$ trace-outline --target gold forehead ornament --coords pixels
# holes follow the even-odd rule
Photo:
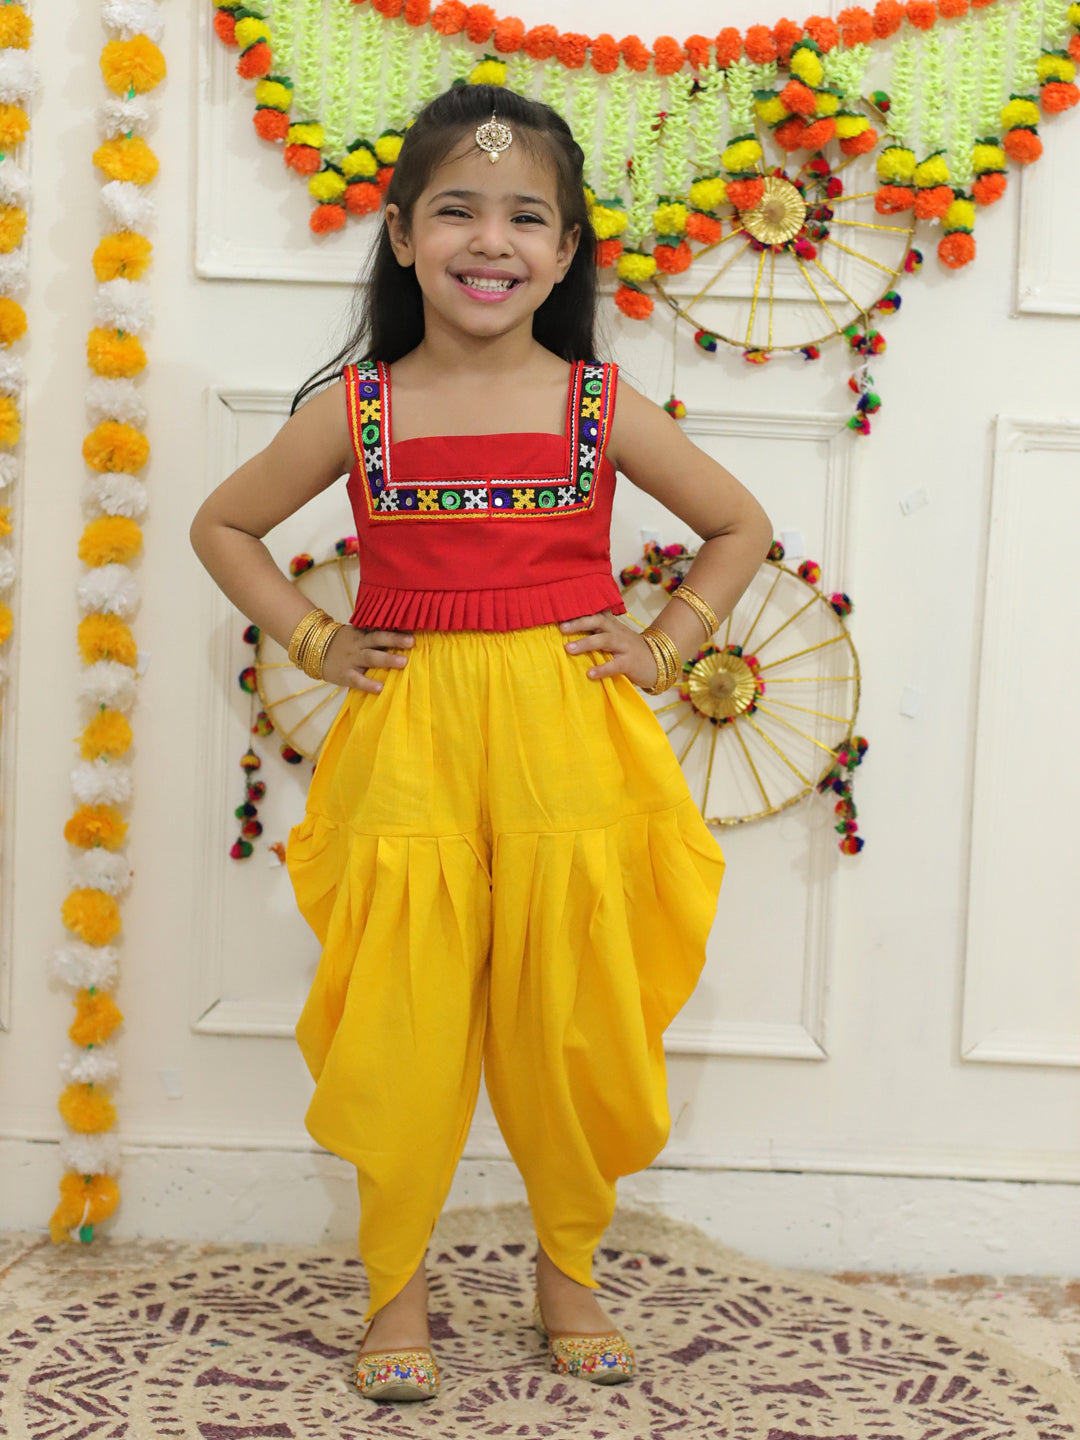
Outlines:
[[[508,126],[496,120],[494,109],[491,119],[478,127],[475,133],[476,142],[479,148],[489,153],[491,162],[496,163],[500,152],[509,146],[513,138],[512,133]]]

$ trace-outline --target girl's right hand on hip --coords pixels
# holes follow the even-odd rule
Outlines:
[[[377,693],[383,689],[383,683],[366,675],[364,669],[401,669],[407,662],[408,656],[391,653],[393,649],[409,649],[414,643],[413,632],[378,629],[363,629],[347,624],[335,634],[328,647],[323,664],[323,676],[329,683]]]

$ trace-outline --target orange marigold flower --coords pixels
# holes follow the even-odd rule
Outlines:
[[[620,51],[624,62],[631,71],[642,72],[648,69],[652,57],[649,49],[640,39],[637,35],[628,35],[620,43]]]
[[[85,1047],[105,1043],[123,1021],[123,1014],[107,991],[92,994],[85,988],[79,990],[74,998],[77,1014],[68,1031],[69,1038],[77,1045]]]
[[[802,37],[804,27],[787,19],[782,19],[772,28],[772,35],[777,47],[778,58],[786,63],[790,57],[791,50],[796,42]]]
[[[78,548],[79,557],[86,565],[97,566],[109,563],[125,563],[140,551],[142,540],[142,533],[138,523],[129,517],[118,515],[102,515],[88,522],[83,531]]]
[[[103,421],[85,437],[82,448],[83,457],[90,468],[102,473],[119,471],[133,475],[148,462],[150,450],[149,441],[143,433],[130,424],[113,421]]]
[[[311,175],[319,171],[322,164],[321,154],[318,148],[304,144],[287,144],[284,150],[283,157],[286,166],[295,170],[300,174]]]
[[[128,231],[108,233],[100,240],[93,254],[92,261],[96,277],[101,283],[118,277],[137,281],[149,265],[152,249],[151,242],[143,235]]]
[[[938,11],[943,19],[961,18],[967,13],[970,7],[969,0],[937,0]]]
[[[867,10],[860,6],[844,8],[836,18],[841,30],[842,40],[845,46],[852,47],[858,44],[870,43],[874,37],[874,29],[873,18]]]
[[[893,215],[912,208],[915,201],[915,192],[912,188],[903,186],[883,185],[878,190],[875,196],[875,210],[881,215]]]
[[[87,364],[98,374],[111,378],[131,377],[146,367],[147,362],[145,351],[138,336],[127,334],[121,337],[113,330],[95,327],[89,332],[87,343]]]
[[[651,297],[629,286],[622,285],[615,291],[614,298],[615,303],[620,310],[630,318],[637,319],[646,319],[652,312],[654,303]]]
[[[216,8],[213,18],[213,26],[218,39],[227,45],[233,46],[237,45],[235,34],[236,19],[231,12]]]
[[[908,21],[915,28],[926,31],[932,28],[937,19],[937,11],[933,0],[907,0],[905,7],[905,14]]]
[[[955,198],[952,187],[945,185],[924,188],[917,191],[914,202],[914,211],[917,219],[929,219],[942,218]]]
[[[133,735],[130,723],[122,712],[105,708],[96,712],[85,727],[80,738],[80,751],[83,759],[92,760],[103,756],[115,758],[125,753],[131,747]]]
[[[972,188],[973,196],[977,203],[984,206],[989,205],[1000,199],[1005,192],[1007,185],[1006,175],[1002,172],[988,172],[975,179]]]
[[[653,48],[655,72],[659,75],[666,75],[675,73],[683,67],[687,56],[681,44],[671,36],[663,35],[656,38]]]
[[[844,138],[839,141],[841,151],[846,155],[853,156],[869,153],[875,146],[878,140],[878,132],[872,127],[868,127],[866,130],[857,135]]]
[[[622,242],[617,237],[605,240],[598,240],[595,249],[596,264],[602,268],[609,268],[615,265],[623,249]]]
[[[289,114],[267,106],[256,108],[253,118],[254,127],[260,138],[270,141],[281,141],[286,138],[290,124]]]
[[[137,34],[130,39],[111,40],[103,46],[99,59],[100,69],[106,84],[117,94],[126,95],[133,89],[137,94],[146,92],[158,86],[166,75],[165,59],[159,47],[144,34]]]
[[[1008,156],[1018,163],[1027,164],[1036,160],[1043,154],[1043,146],[1040,138],[1031,130],[1019,128],[1008,131],[1004,136],[1002,144]]]
[[[840,33],[836,22],[829,17],[817,15],[807,18],[804,27],[805,31],[815,42],[823,53],[830,51],[839,43]]]
[[[777,45],[769,28],[761,24],[748,26],[745,35],[744,45],[747,58],[754,63],[761,64],[769,63],[777,58]]]
[[[22,5],[13,3],[0,7],[0,48],[14,48],[25,49],[29,48],[32,32],[32,21]]]
[[[717,64],[726,68],[742,57],[742,37],[739,30],[734,27],[724,27],[716,37],[715,44]],[[766,27],[755,27],[762,30]]]
[[[108,1095],[96,1087],[90,1085],[70,1084],[63,1090],[57,1108],[71,1129],[81,1133],[96,1133],[110,1129],[116,1124],[116,1110]]]
[[[959,268],[974,259],[976,246],[973,234],[965,231],[955,231],[945,235],[939,242],[937,251],[939,259],[950,268]]]
[[[777,142],[787,153],[801,148],[803,132],[808,128],[804,119],[798,115],[792,115],[775,128],[773,133]]]
[[[309,217],[309,227],[316,235],[342,229],[346,222],[346,213],[344,208],[340,205],[332,203],[320,203],[314,207]]]
[[[368,181],[359,181],[346,186],[344,194],[346,208],[350,213],[359,214],[373,213],[379,209],[382,197],[379,187]]]
[[[131,137],[120,136],[107,140],[97,147],[93,153],[92,160],[111,180],[127,181],[138,184],[147,184],[158,174],[159,164],[156,156],[144,139],[133,134]]]
[[[821,149],[834,137],[836,129],[836,120],[830,116],[824,116],[806,126],[800,137],[799,147],[815,152]]]
[[[555,26],[549,24],[531,27],[527,30],[523,38],[522,47],[530,59],[539,60],[551,58],[555,51],[555,47],[558,39],[558,32]]]
[[[9,297],[0,297],[0,344],[8,345],[22,336],[28,327],[24,309],[18,302]]]
[[[464,27],[468,8],[459,0],[443,0],[440,4],[436,6],[431,16],[431,25],[438,33],[446,35],[459,33]]]
[[[1080,32],[1077,32],[1070,38],[1068,46],[1068,52],[1071,58],[1078,63],[1080,63]]]
[[[567,69],[579,69],[583,67],[588,53],[589,39],[588,35],[571,32],[565,32],[560,35],[556,44],[555,54],[558,61]]]
[[[708,65],[710,57],[710,43],[707,37],[697,34],[687,37],[684,43],[685,52],[692,67],[699,70],[704,68]]]
[[[897,0],[877,0],[874,13],[873,21],[875,37],[879,39],[887,38],[896,32],[904,21],[904,6]]]
[[[791,112],[796,115],[810,115],[814,113],[817,101],[814,91],[797,78],[792,77],[784,86],[779,95],[780,102]]]
[[[711,243],[720,239],[722,234],[722,223],[718,218],[706,215],[692,210],[687,216],[686,227],[686,236],[700,243]]]
[[[729,180],[726,185],[727,199],[740,211],[752,209],[760,202],[764,193],[764,181],[760,178]]]
[[[111,851],[117,849],[123,842],[128,827],[126,822],[115,807],[105,804],[81,805],[65,824],[64,837],[69,843],[85,848],[100,846]]]
[[[654,247],[653,254],[658,272],[670,274],[682,273],[689,268],[693,259],[693,252],[685,240],[681,240],[676,244],[658,244]]]
[[[108,659],[134,668],[137,660],[137,651],[134,638],[125,622],[112,615],[93,613],[83,618],[77,629],[77,640],[83,660],[88,664]]]
[[[590,59],[593,69],[599,74],[611,74],[617,69],[619,58],[619,47],[613,36],[606,32],[593,39],[590,49]]]
[[[393,165],[382,166],[377,172],[375,179],[377,186],[380,191],[381,195],[385,195],[391,181],[394,171]]]
[[[253,79],[268,75],[273,63],[271,50],[265,40],[259,40],[242,54],[236,65],[236,72],[242,79]]]
[[[1040,96],[1041,106],[1046,113],[1059,113],[1076,105],[1080,97],[1080,90],[1074,82],[1049,81],[1042,88]]]
[[[26,228],[27,214],[25,208],[17,206],[0,206],[0,252],[9,253],[21,243]]]
[[[496,15],[491,6],[484,4],[474,4],[467,7],[465,26],[466,37],[475,44],[485,44],[490,37],[496,21]]]
[[[501,53],[515,53],[521,49],[525,32],[524,22],[519,17],[505,17],[496,23],[493,34],[493,42],[495,50]]]
[[[17,442],[21,432],[21,423],[17,406],[15,400],[8,396],[0,396],[0,444],[13,445]]]
[[[0,104],[0,146],[5,151],[14,148],[23,141],[29,129],[29,118],[26,111],[21,106],[14,104]]]
[[[372,0],[372,4],[375,9],[386,18],[397,18],[401,11],[403,0]]]
[[[430,0],[405,0],[404,9],[404,18],[409,25],[416,27],[428,23],[430,16]]]

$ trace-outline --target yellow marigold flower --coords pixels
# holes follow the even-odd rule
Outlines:
[[[7,445],[12,445],[16,444],[21,433],[21,423],[16,403],[12,397],[6,396],[0,396],[0,443]]]
[[[290,145],[296,144],[309,146],[313,148],[322,148],[325,142],[325,134],[323,126],[317,122],[305,122],[290,125],[287,132],[286,143]]]
[[[882,150],[877,159],[876,170],[878,180],[886,184],[909,184],[914,177],[916,162],[915,153],[906,147],[890,146]]]
[[[379,167],[378,162],[371,150],[362,145],[345,155],[342,165],[342,169],[347,179],[366,178],[374,177]]]
[[[82,452],[86,463],[97,472],[121,472],[134,474],[146,464],[150,453],[149,442],[145,434],[129,424],[115,421],[103,421],[84,438]]]
[[[101,945],[110,943],[119,933],[121,928],[119,907],[115,899],[103,891],[93,888],[74,889],[64,901],[61,910],[63,922],[66,928],[89,944]]]
[[[604,240],[614,238],[625,230],[628,220],[626,213],[618,207],[610,207],[596,204],[591,211],[591,221],[598,239]]]
[[[317,200],[323,203],[329,202],[339,199],[344,193],[346,186],[346,180],[334,170],[328,169],[311,176],[308,182],[309,193]]]
[[[1006,130],[1019,126],[1028,126],[1037,125],[1040,117],[1039,107],[1034,102],[1024,99],[1015,99],[1009,101],[1003,108],[1001,112],[1001,123]]]
[[[22,107],[12,104],[0,104],[0,149],[6,151],[14,148],[23,141],[29,129],[29,117]]]
[[[1066,13],[1066,17],[1070,24],[1080,28],[1080,3],[1071,3]]]
[[[625,252],[618,257],[616,264],[617,275],[622,279],[636,283],[641,283],[649,279],[656,272],[656,262],[652,256],[634,252]]]
[[[870,123],[866,116],[845,113],[837,116],[836,121],[836,133],[838,139],[850,138],[864,132]]]
[[[1003,148],[996,145],[976,144],[972,151],[972,165],[975,173],[984,173],[988,171],[1004,171],[1007,166],[1007,157]]]
[[[402,144],[402,137],[398,135],[387,134],[381,136],[375,141],[374,146],[376,156],[383,165],[396,163]]]
[[[16,48],[25,49],[29,48],[32,32],[32,21],[21,4],[7,4],[0,7],[0,48]]]
[[[13,528],[10,519],[12,509],[12,505],[4,505],[0,507],[0,537],[5,537],[12,533]]]
[[[468,76],[468,84],[479,84],[505,85],[507,72],[506,63],[496,60],[482,60],[473,67]]]
[[[92,760],[103,756],[115,758],[125,753],[130,748],[133,738],[131,726],[125,715],[118,711],[106,709],[97,712],[85,727],[80,738],[80,750],[83,759]]]
[[[824,68],[818,55],[808,47],[800,45],[792,51],[790,59],[790,70],[809,87],[814,88],[820,86],[824,77]]]
[[[277,109],[284,112],[289,110],[292,103],[293,93],[291,89],[277,81],[269,79],[263,79],[256,84],[254,93],[256,104]]]
[[[658,234],[684,234],[686,229],[687,209],[684,203],[678,202],[661,204],[653,212],[654,226]]]
[[[107,658],[134,668],[138,656],[134,638],[125,622],[113,615],[93,613],[84,617],[77,628],[77,638],[80,652],[85,663],[90,664]]]
[[[50,1235],[53,1242],[59,1244],[68,1239],[68,1232],[84,1225],[92,1226],[109,1217],[115,1209],[119,1198],[119,1188],[114,1178],[103,1173],[89,1176],[68,1172],[60,1179],[61,1198],[50,1219]]]
[[[947,184],[949,180],[949,171],[944,155],[938,154],[930,157],[916,165],[914,173],[914,183],[921,188],[925,188]]]
[[[8,253],[16,248],[21,242],[25,231],[27,216],[25,208],[17,206],[0,206],[0,252]]]
[[[727,193],[727,184],[721,177],[710,177],[696,180],[690,185],[689,198],[693,205],[702,210],[710,210],[725,202]]]
[[[723,168],[733,173],[745,172],[754,169],[762,156],[762,148],[756,139],[746,139],[735,142],[722,153],[721,161]]]
[[[79,558],[87,565],[97,566],[109,563],[125,563],[139,553],[142,543],[142,532],[137,522],[129,517],[118,515],[104,515],[91,520],[84,528],[78,547]]]
[[[126,822],[115,807],[105,804],[80,806],[65,825],[64,837],[69,843],[85,848],[102,847],[111,851],[117,849],[123,842],[128,827]]]
[[[102,282],[117,278],[133,280],[139,279],[148,266],[152,250],[151,242],[144,236],[133,232],[123,231],[107,234],[102,237],[95,250],[92,259],[96,278]]]
[[[839,108],[840,101],[838,96],[829,91],[823,91],[816,96],[815,113],[820,116],[833,116]]]
[[[946,230],[961,229],[973,230],[975,222],[975,206],[973,202],[963,198],[957,198],[950,204],[943,219],[943,226]]]
[[[80,1046],[100,1045],[107,1040],[123,1020],[123,1015],[108,992],[99,992],[92,994],[85,988],[79,990],[75,998],[76,1017],[69,1028],[68,1034],[73,1043]],[[105,892],[93,891],[88,893],[101,895]]]
[[[244,51],[261,40],[271,42],[271,29],[263,20],[249,16],[237,21],[235,28],[235,35],[238,44]]]
[[[111,378],[131,377],[146,367],[147,361],[145,351],[138,336],[127,334],[121,337],[116,331],[95,326],[89,333],[87,344],[87,363],[95,373]]]
[[[159,47],[144,34],[138,34],[127,40],[112,40],[105,44],[100,55],[100,68],[106,84],[117,94],[128,95],[132,87],[137,94],[154,89],[166,76],[166,66],[164,57]]]
[[[778,96],[773,96],[768,99],[755,101],[755,109],[758,116],[765,124],[773,126],[787,118],[790,112]]]
[[[0,602],[0,644],[3,644],[10,636],[13,626],[13,614],[9,606]]]
[[[127,181],[138,184],[146,184],[153,180],[158,173],[159,163],[155,154],[142,137],[133,135],[131,137],[120,136],[104,141],[92,154],[93,163],[105,172],[110,180]]]
[[[111,1129],[116,1124],[116,1110],[110,1098],[100,1088],[87,1084],[70,1084],[63,1090],[57,1108],[71,1129],[81,1133],[96,1133]]]
[[[18,302],[9,297],[0,297],[0,344],[8,345],[22,336],[28,327],[24,309]]]
[[[1075,79],[1076,71],[1076,64],[1070,59],[1061,55],[1045,54],[1039,57],[1037,64],[1037,70],[1039,81],[1045,81],[1051,79],[1067,82],[1071,82]]]

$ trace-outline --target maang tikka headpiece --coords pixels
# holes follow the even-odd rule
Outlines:
[[[496,120],[493,108],[491,120],[480,125],[475,132],[476,143],[480,148],[489,153],[491,162],[496,163],[500,152],[509,146],[513,138],[511,130],[504,124]]]

